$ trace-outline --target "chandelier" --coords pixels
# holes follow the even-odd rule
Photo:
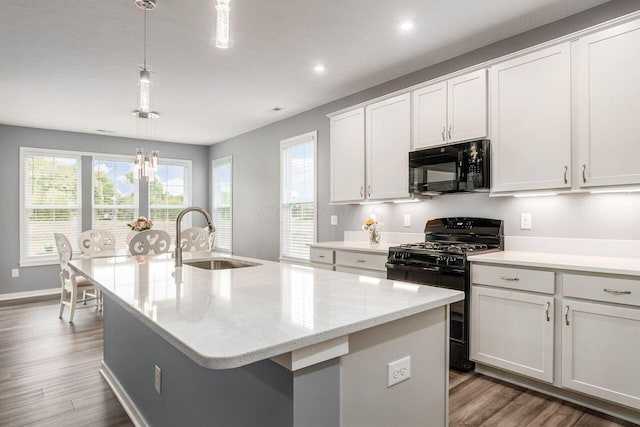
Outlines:
[[[151,109],[151,98],[150,96],[151,84],[150,72],[147,68],[147,11],[155,9],[156,4],[156,0],[135,0],[135,5],[144,11],[144,53],[143,65],[140,69],[138,83],[139,88],[138,95],[138,109],[133,112],[133,115],[138,118],[138,131],[141,127],[146,127],[146,139],[149,139],[149,121],[158,118],[159,114]],[[135,179],[140,179],[145,178],[151,181],[155,179],[155,174],[158,167],[158,158],[159,154],[157,150],[149,152],[138,146],[133,173]]]

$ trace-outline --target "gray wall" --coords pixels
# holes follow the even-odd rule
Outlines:
[[[11,278],[11,269],[19,267],[20,250],[19,221],[20,210],[19,195],[20,147],[29,147],[70,150],[85,152],[132,155],[138,146],[145,146],[145,142],[133,139],[96,135],[0,125],[0,162],[1,180],[0,231],[3,241],[0,251],[0,294],[52,288],[60,286],[58,276],[59,266],[24,267],[20,269],[20,278]],[[205,207],[209,206],[208,185],[208,147],[204,146],[168,143],[154,141],[149,143],[149,147],[158,148],[161,157],[168,158],[192,160],[192,204]],[[89,229],[91,220],[91,174],[85,170],[88,165],[85,160],[83,164],[83,224]],[[194,216],[194,224],[199,223]],[[142,196],[146,199],[146,191]]]
[[[427,218],[467,214],[505,219],[506,235],[552,236],[640,239],[640,228],[629,214],[640,209],[640,195],[574,195],[534,199],[490,198],[486,195],[467,195],[445,196],[426,202],[399,205],[329,206],[329,121],[325,114],[398,90],[565,35],[640,9],[638,0],[622,0],[611,2],[556,22],[507,39],[319,107],[211,146],[210,159],[233,155],[233,249],[235,254],[275,260],[279,254],[279,140],[314,130],[318,130],[318,241],[342,240],[344,230],[357,230],[368,213],[374,210],[385,224],[384,230],[421,232]],[[527,232],[519,230],[519,212],[532,212],[533,229]],[[404,212],[412,215],[412,227],[406,229],[401,225]],[[333,213],[339,215],[339,226],[330,226],[330,217]]]

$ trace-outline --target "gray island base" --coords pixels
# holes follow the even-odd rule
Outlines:
[[[192,426],[446,426],[448,411],[448,344],[449,304],[464,297],[459,292],[376,279],[377,284],[354,275],[255,260],[262,265],[226,273],[187,268],[177,274],[167,257],[154,258],[143,264],[129,258],[108,261],[99,259],[75,261],[74,268],[102,288],[104,295],[104,358],[101,372],[136,425],[163,426],[187,425]],[[304,311],[314,319],[304,327],[291,316],[300,312],[292,309],[291,290],[304,286],[308,289]],[[395,373],[409,378],[388,387],[389,364],[410,356],[410,372]],[[264,310],[272,314],[253,317],[251,292],[260,294]],[[153,301],[160,289],[176,291],[174,297]],[[226,302],[217,291],[221,281],[227,281]],[[244,317],[242,330],[235,328],[234,316]],[[266,327],[275,328],[270,336],[259,331]],[[246,325],[256,320],[255,332]],[[208,297],[205,309],[202,304],[205,293]]]

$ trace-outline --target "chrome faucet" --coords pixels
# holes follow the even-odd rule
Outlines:
[[[189,212],[194,211],[200,212],[205,218],[207,222],[209,231],[209,240],[208,238],[209,246],[209,251],[213,245],[213,241],[211,238],[215,232],[215,228],[212,222],[210,215],[203,209],[199,207],[192,206],[184,209],[178,215],[176,219],[176,237],[175,260],[175,267],[182,267],[182,255],[181,232],[181,222],[184,215]]]

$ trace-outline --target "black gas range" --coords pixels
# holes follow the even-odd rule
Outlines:
[[[465,217],[454,217],[429,220],[425,227],[425,242],[406,244],[390,248],[387,263],[387,278],[421,284],[448,288],[465,292],[465,300],[450,305],[450,367],[461,370],[471,370],[474,365],[469,359],[470,281],[470,269],[467,255],[503,250],[504,246],[503,233],[503,224],[501,220]]]

